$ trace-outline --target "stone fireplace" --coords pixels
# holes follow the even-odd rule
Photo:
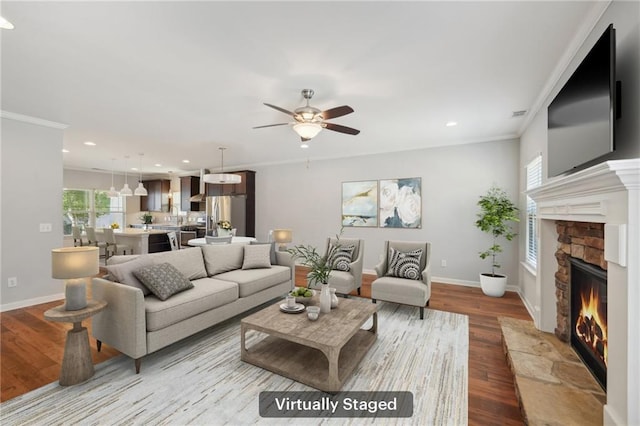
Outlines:
[[[539,254],[536,275],[536,293],[534,303],[534,321],[538,329],[555,334],[563,340],[571,332],[569,302],[563,302],[564,292],[568,291],[567,280],[570,275],[569,258],[581,258],[605,271],[607,286],[607,324],[608,364],[606,378],[607,397],[603,415],[604,425],[640,424],[640,327],[640,266],[640,159],[608,161],[570,175],[551,180],[527,194],[537,202],[539,221]],[[572,237],[568,232],[584,232],[582,236]]]

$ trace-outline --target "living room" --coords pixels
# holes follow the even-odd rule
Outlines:
[[[425,240],[432,244],[432,275],[435,282],[451,285],[478,286],[478,273],[488,265],[477,256],[490,239],[475,228],[477,198],[496,182],[523,210],[525,205],[525,167],[541,152],[544,169],[547,165],[547,105],[607,25],[613,23],[617,31],[618,79],[623,81],[623,116],[616,134],[621,147],[627,146],[624,156],[611,159],[639,158],[637,147],[640,136],[638,120],[623,119],[639,115],[638,84],[639,66],[638,3],[614,1],[600,6],[600,15],[574,31],[575,39],[561,50],[567,52],[541,88],[540,97],[528,108],[527,124],[521,134],[493,138],[474,143],[467,139],[462,142],[385,152],[358,154],[359,145],[348,155],[342,155],[342,146],[350,143],[350,136],[330,134],[340,140],[319,139],[313,142],[330,144],[333,151],[323,158],[271,161],[249,165],[256,173],[256,236],[263,241],[271,228],[293,229],[293,244],[304,243],[320,246],[326,237],[339,231],[342,182],[419,176],[422,181],[422,227],[417,229],[348,228],[345,235],[366,240],[364,269],[371,273],[383,250],[384,241],[398,239]],[[44,125],[18,121],[4,111],[25,115],[26,109],[13,111],[3,96],[2,141],[2,311],[61,299],[61,282],[50,277],[50,250],[63,245],[57,218],[61,216],[60,196],[69,172],[60,153],[65,144],[66,130],[55,126],[56,118],[39,115],[36,108],[31,115],[52,122]],[[624,355],[616,359],[627,368],[613,375],[607,402],[610,406],[605,424],[631,424],[640,417],[633,403],[639,396],[638,364],[633,355],[640,350],[640,337],[629,325],[639,323],[634,308],[640,301],[638,290],[629,285],[638,280],[638,258],[637,220],[631,210],[611,221],[627,224],[627,265],[612,268],[617,277],[623,275],[628,288],[620,299],[626,299],[625,306],[615,306],[623,326]],[[550,311],[555,311],[555,297],[550,303],[547,297],[552,292],[542,285],[554,274],[542,269],[533,274],[523,264],[526,226],[522,221],[519,227],[520,236],[504,248],[501,271],[509,277],[509,290],[517,292],[539,328],[552,332],[555,324],[549,326]],[[88,181],[101,181],[106,189],[112,180],[107,165],[102,173],[83,171]],[[233,145],[228,152],[227,169],[238,169],[247,164],[240,153],[234,153]],[[544,244],[550,239],[542,235],[540,257],[545,263],[554,256],[555,248]],[[216,146],[208,146],[197,155],[210,155],[209,167],[216,166]],[[356,117],[364,112],[357,108],[355,114],[339,119],[340,124],[360,126]],[[34,223],[54,223],[54,233],[40,233]],[[258,138],[270,129],[252,130],[248,137],[256,144],[263,144]],[[365,131],[376,132],[375,128],[363,128],[363,134],[354,137],[354,144],[366,144]],[[132,212],[127,212],[128,219],[139,216],[136,197],[131,197]],[[636,186],[628,189],[629,209],[638,196]],[[4,283],[12,276],[19,277],[18,288],[7,288]],[[256,99],[251,108],[260,110],[262,102],[277,102],[270,99]],[[337,102],[350,103],[349,95],[335,96]],[[25,195],[25,188],[32,188],[38,196]],[[405,143],[399,137],[388,144]],[[291,105],[282,105],[292,109],[297,99],[291,99]],[[300,150],[295,139],[291,150]],[[118,172],[116,179],[122,183],[122,174]],[[550,180],[543,172],[543,184]],[[482,110],[483,105],[474,105],[473,109]],[[551,232],[544,223],[542,232]],[[247,127],[262,124],[252,121]],[[130,153],[133,161],[138,151]],[[18,175],[20,185],[14,184]]]

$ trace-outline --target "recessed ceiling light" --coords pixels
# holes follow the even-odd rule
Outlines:
[[[66,149],[62,149],[62,152],[65,153],[69,153],[70,151]]]
[[[184,163],[190,163],[190,160],[186,159],[181,161]]]
[[[158,167],[162,167],[162,164],[158,163],[156,163],[155,166]]]
[[[88,141],[84,142],[84,145],[89,146],[96,146],[96,143],[95,143],[91,141]]]
[[[304,149],[308,148],[309,146],[309,145],[306,141],[302,141],[304,142],[301,142],[300,147]]]
[[[458,123],[454,121],[448,121],[445,125],[448,127],[452,127],[457,125]]]
[[[1,16],[0,17],[0,28],[5,29],[10,29],[8,30],[14,29],[14,25],[5,18]]]
[[[131,170],[136,171],[139,169],[136,167],[132,167]]]

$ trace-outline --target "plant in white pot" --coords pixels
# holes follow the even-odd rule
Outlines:
[[[507,280],[507,276],[495,272],[500,266],[497,260],[497,255],[502,252],[502,248],[498,241],[502,238],[510,242],[517,234],[511,227],[511,222],[519,222],[518,209],[515,205],[508,197],[505,191],[493,185],[486,194],[481,196],[477,204],[480,208],[480,213],[477,214],[478,218],[475,224],[479,229],[492,235],[493,239],[493,245],[484,251],[479,253],[481,259],[491,258],[492,266],[491,273],[480,273],[480,279],[481,287],[485,295],[495,297],[499,297],[503,296],[506,288]]]

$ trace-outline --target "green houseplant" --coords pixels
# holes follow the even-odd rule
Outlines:
[[[340,233],[336,235],[336,245],[330,245],[326,254],[322,255],[317,251],[315,247],[308,245],[298,245],[286,251],[292,255],[294,260],[300,260],[300,263],[310,269],[308,276],[309,280],[309,287],[315,287],[318,283],[323,284],[328,283],[329,275],[332,269],[331,261],[334,253],[340,246],[340,237],[344,229],[341,229]]]
[[[485,195],[481,196],[477,204],[480,208],[475,225],[482,231],[490,234],[493,238],[493,244],[486,250],[479,253],[481,259],[491,258],[491,273],[481,273],[480,278],[481,286],[484,293],[489,296],[500,297],[503,295],[506,288],[507,276],[495,272],[500,266],[497,260],[497,255],[502,252],[502,248],[498,241],[502,238],[510,242],[517,234],[511,227],[511,222],[519,222],[518,209],[514,203],[510,200],[505,191],[493,185]]]

